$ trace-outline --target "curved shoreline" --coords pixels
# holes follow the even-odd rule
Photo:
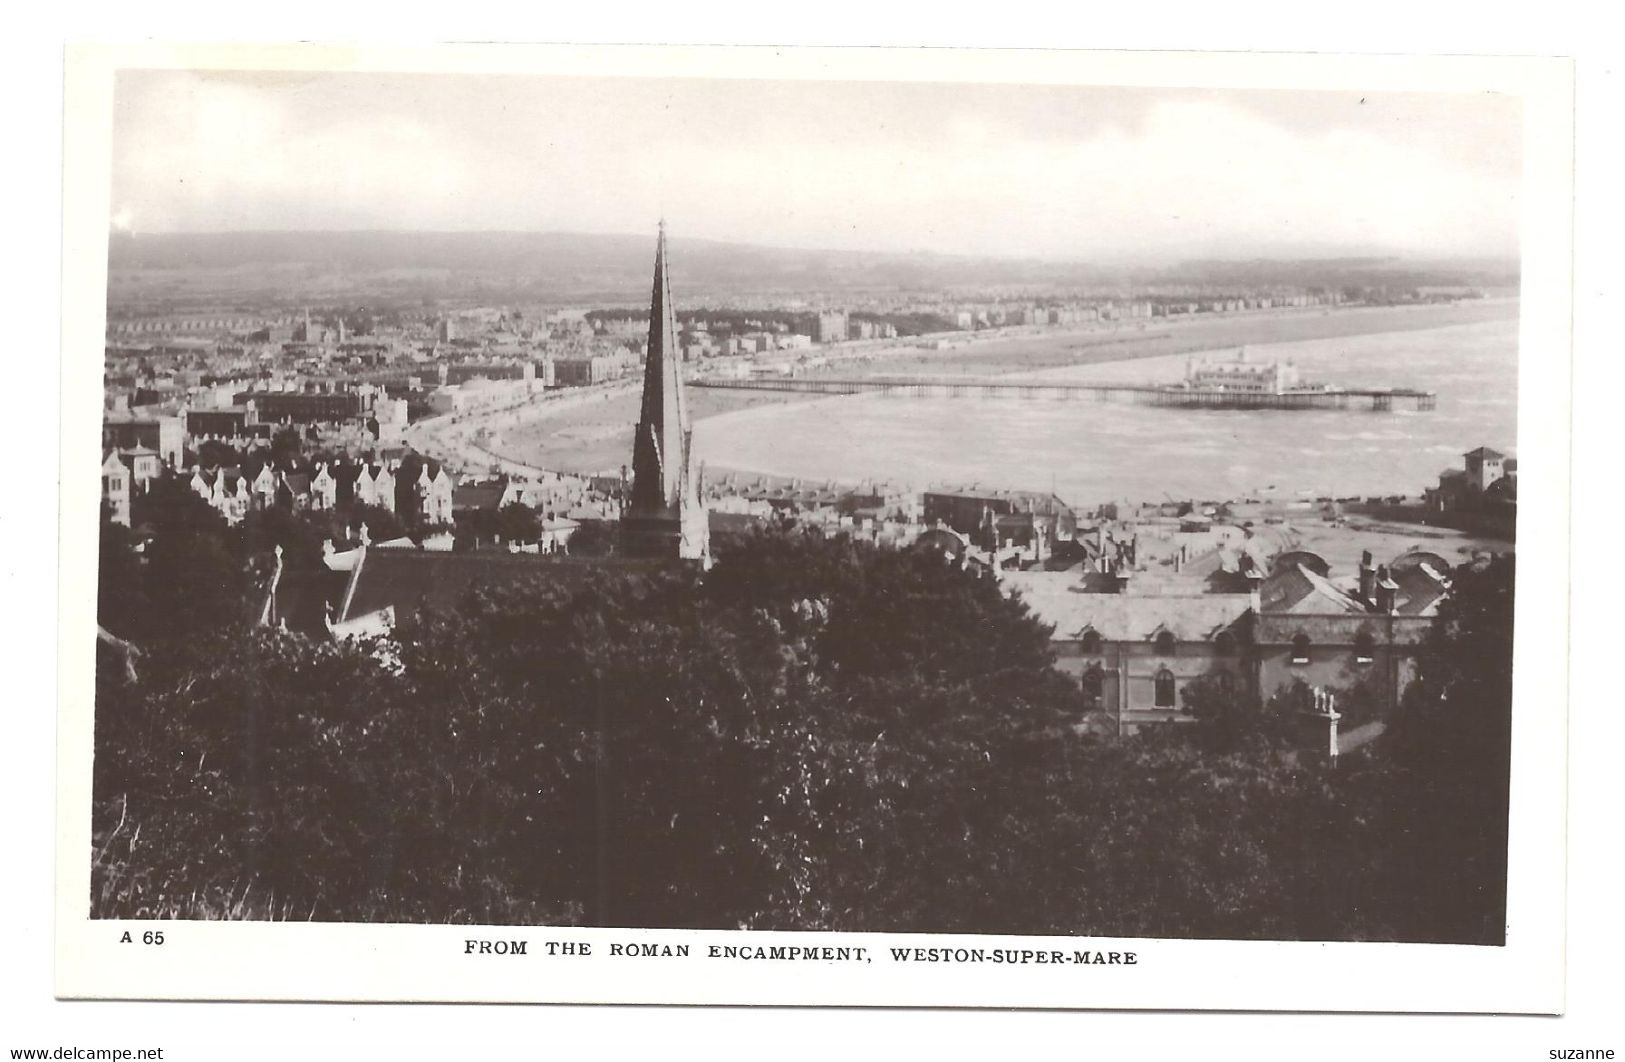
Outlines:
[[[1331,311],[1260,312],[1168,323],[1154,329],[1089,327],[1009,335],[959,333],[959,344],[943,350],[923,350],[918,339],[886,348],[837,346],[814,351],[833,356],[825,374],[988,375],[1023,375],[1076,367],[1283,342],[1427,330],[1518,316],[1516,298],[1467,303],[1400,307],[1354,307]],[[562,395],[528,403],[496,423],[504,438],[493,447],[480,447],[495,459],[558,474],[590,475],[618,468],[629,460],[632,433],[638,413],[637,381],[625,379],[594,395]],[[689,388],[687,392],[691,424],[766,406],[808,403],[827,396]],[[739,474],[775,477],[777,472],[710,461],[710,468]],[[480,423],[470,418],[467,430],[470,434]]]
[[[1379,440],[1383,455],[1395,454],[1405,439],[1426,450],[1454,454],[1487,440],[1479,437],[1486,425],[1460,420],[1460,409],[1441,414],[1443,422],[1419,421],[1407,428],[1405,413],[1385,414],[1380,421],[1349,420],[1344,428],[1312,417],[1312,425],[1269,427],[1255,415],[1225,424],[1211,419],[1224,413],[1164,421],[1144,419],[1168,416],[1171,411],[1130,411],[1114,405],[1102,408],[1104,437],[1080,436],[1071,425],[1076,416],[1064,413],[1067,427],[1056,422],[1053,402],[1006,407],[1007,413],[976,411],[953,413],[927,399],[894,398],[890,401],[922,403],[917,424],[901,409],[894,423],[890,409],[873,404],[888,397],[872,393],[856,395],[805,395],[810,400],[862,399],[865,403],[850,410],[830,408],[820,413],[787,414],[781,422],[777,410],[738,410],[698,427],[699,454],[727,454],[708,466],[746,477],[797,478],[807,482],[875,480],[914,487],[962,485],[978,478],[985,484],[1002,478],[1029,462],[1034,468],[1073,463],[1059,455],[1097,446],[1106,466],[1086,476],[1073,469],[1072,490],[1081,490],[1080,478],[1112,485],[1079,495],[1120,501],[1159,496],[1161,476],[1146,467],[1144,476],[1133,473],[1142,464],[1122,452],[1124,431],[1147,432],[1190,454],[1199,464],[1216,460],[1208,445],[1234,433],[1238,443],[1225,468],[1247,468],[1248,479],[1211,487],[1218,493],[1206,494],[1170,467],[1167,488],[1183,496],[1219,499],[1250,497],[1408,495],[1419,493],[1435,469],[1418,472],[1413,461],[1396,461],[1406,472],[1385,481],[1348,469],[1317,481],[1296,483],[1288,493],[1275,494],[1275,484],[1304,478],[1277,464],[1296,460],[1287,454],[1269,458],[1269,439],[1290,438],[1303,441],[1302,455],[1380,445],[1359,440]],[[1475,342],[1473,334],[1499,336],[1496,366],[1504,365],[1512,322],[1490,320],[1428,329],[1441,338],[1413,343],[1404,337],[1415,329],[1358,336],[1379,344],[1355,347],[1360,350],[1386,349],[1388,361],[1374,362],[1394,367],[1393,357],[1415,347],[1437,351]],[[1304,355],[1326,367],[1328,354],[1336,356],[1342,345],[1338,338],[1260,345],[1260,359],[1291,356],[1292,347],[1303,346]],[[1020,379],[1076,380],[1093,378],[1088,365],[1007,374]],[[1127,365],[1125,361],[1098,364],[1108,382],[1142,382],[1152,377]],[[804,439],[821,424],[833,432],[827,446],[776,444],[772,440]],[[1043,489],[1040,481],[1054,476],[1036,473],[1000,485],[1025,489]],[[1182,354],[1164,355],[1154,378],[1161,380],[1183,362]],[[979,440],[968,450],[953,438],[962,429]],[[1515,446],[1515,440],[1492,432],[1487,441],[1496,446]],[[1310,414],[1286,413],[1262,415],[1292,418]],[[1027,459],[1012,456],[1011,446],[1029,455]],[[1006,416],[1018,420],[1001,427]],[[894,453],[886,449],[894,444],[902,448]],[[963,460],[946,457],[959,452]],[[1454,333],[1463,338],[1444,339]]]

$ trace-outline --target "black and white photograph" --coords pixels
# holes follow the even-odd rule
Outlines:
[[[802,975],[996,977],[1000,967],[1074,986],[1031,1005],[1094,1006],[1076,986],[1114,981],[1144,993],[1162,948],[1334,944],[1485,968],[1555,942],[1517,902],[1562,915],[1516,882],[1518,843],[1561,846],[1561,820],[1518,814],[1513,792],[1562,793],[1563,692],[1530,704],[1523,683],[1563,668],[1563,624],[1526,614],[1518,555],[1565,550],[1567,350],[1530,261],[1536,107],[1514,86],[1477,76],[1239,79],[1166,64],[1049,74],[884,75],[884,52],[837,76],[699,61],[641,72],[566,63],[334,64],[292,49],[293,62],[108,63],[100,279],[64,373],[101,381],[79,453],[96,446],[100,504],[79,578],[88,624],[63,630],[83,667],[75,797],[64,803],[60,919],[149,937],[198,925],[362,934],[432,926],[445,992],[361,988],[343,998],[463,998],[455,963],[551,962],[546,982],[514,989],[544,1002],[637,965],[641,999],[670,1000],[724,968],[736,1003]],[[1255,1006],[1244,984],[1140,1005]],[[1359,1009],[1379,987],[1320,985],[1319,1008]],[[226,999],[280,994],[202,967]],[[1541,757],[1539,787],[1514,786],[1517,749]],[[64,488],[88,497],[90,468],[64,461]],[[925,982],[908,1001],[968,1003]]]

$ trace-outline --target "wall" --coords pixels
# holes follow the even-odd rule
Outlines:
[[[1103,671],[1102,709],[1116,715],[1121,731],[1128,732],[1147,722],[1190,720],[1185,711],[1185,688],[1199,677],[1219,671],[1230,672],[1239,688],[1252,688],[1248,661],[1239,655],[1220,655],[1210,643],[1179,642],[1172,655],[1159,654],[1151,643],[1104,642],[1099,653],[1085,653],[1080,642],[1068,640],[1051,643],[1056,655],[1056,667],[1080,684],[1091,667],[1099,666]],[[1155,705],[1155,676],[1165,668],[1175,676],[1174,708],[1160,708]]]

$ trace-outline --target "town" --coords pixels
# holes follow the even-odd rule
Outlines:
[[[663,226],[647,320],[597,310],[540,319],[489,309],[357,329],[342,313],[284,320],[197,318],[115,322],[110,326],[102,483],[105,518],[130,530],[138,553],[151,529],[142,510],[182,488],[205,501],[228,527],[272,511],[294,518],[322,543],[318,563],[297,566],[278,543],[257,592],[256,622],[324,640],[380,635],[418,606],[452,607],[468,593],[531,573],[570,579],[556,558],[679,558],[708,565],[712,542],[776,527],[931,554],[1000,582],[1050,628],[1059,669],[1080,684],[1078,729],[1126,735],[1151,722],[1190,720],[1187,703],[1207,685],[1265,700],[1282,688],[1351,690],[1343,702],[1305,701],[1313,745],[1337,754],[1380,734],[1414,676],[1414,659],[1458,568],[1479,566],[1510,547],[1516,508],[1516,460],[1480,446],[1416,498],[1200,499],[1081,507],[1048,492],[963,484],[911,489],[884,483],[813,483],[734,473],[707,477],[692,459],[685,388],[713,376],[801,375],[841,361],[881,357],[899,344],[947,344],[954,332],[902,338],[894,321],[833,310],[816,315],[684,316],[672,302]],[[528,468],[497,456],[498,436],[470,422],[582,396],[641,375],[642,413],[628,464],[594,473]],[[1185,313],[1218,314],[1341,303],[1340,292],[1094,305],[932,308],[933,322],[965,328],[1041,327]],[[1360,528],[1359,513],[1437,523],[1499,533],[1500,548],[1469,537],[1440,548]],[[1238,370],[1296,384],[1296,369],[1242,362],[1190,365],[1234,383]],[[459,422],[472,448],[424,453],[413,441],[438,442],[423,426]]]
[[[1377,99],[1304,97],[1289,120],[1250,94],[1070,87],[667,80],[215,75],[130,71],[107,244],[102,340],[100,421],[99,500],[95,656],[88,907],[92,917],[1144,939],[1506,944],[1522,277],[1515,167],[1485,156],[1428,162],[1460,145]],[[222,154],[195,107],[222,87],[280,117],[252,154]],[[1306,114],[1406,152],[1332,197],[1289,173],[1342,178],[1348,139],[1304,134]],[[1212,166],[1212,137],[1263,130],[1294,158],[1267,165],[1243,148]],[[1096,966],[1114,953],[1031,941],[1008,952]],[[1513,137],[1520,117],[1489,98],[1469,101]],[[457,930],[456,944],[511,942],[529,934]],[[146,165],[170,141],[188,145],[184,161]],[[372,122],[423,136],[374,144]],[[740,960],[773,948],[719,939]],[[389,159],[378,180],[342,167]]]

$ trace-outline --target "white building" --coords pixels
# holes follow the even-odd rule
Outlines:
[[[1244,347],[1232,360],[1190,359],[1187,363],[1186,384],[1193,389],[1239,393],[1279,394],[1300,386],[1298,369],[1290,362],[1251,362]]]

